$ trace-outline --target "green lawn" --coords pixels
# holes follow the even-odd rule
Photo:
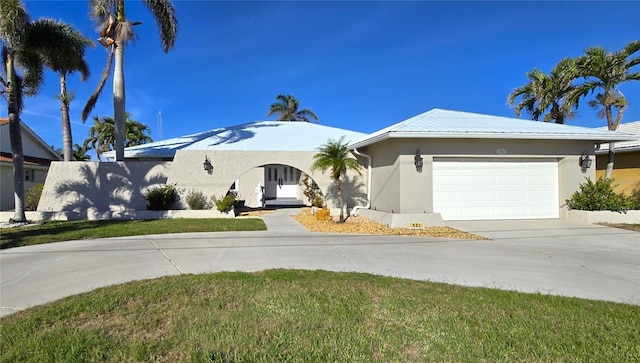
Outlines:
[[[633,231],[640,232],[640,223],[636,224],[601,224],[605,226],[619,228]]]
[[[139,235],[175,233],[198,232],[247,231],[266,230],[266,226],[260,218],[239,218],[237,219],[172,219],[150,220],[134,220],[122,221],[110,220],[90,221],[86,220],[74,221],[49,221],[37,226],[0,229],[0,249],[61,241]]]
[[[363,274],[314,271],[273,270],[259,273],[226,273],[174,276],[104,288],[1,318],[0,362],[160,361],[169,362],[451,362],[636,362],[640,361],[640,307],[631,305],[422,282]]]

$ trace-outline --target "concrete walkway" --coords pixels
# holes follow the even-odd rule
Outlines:
[[[255,232],[228,232],[138,236],[65,242],[0,250],[0,314],[7,315],[16,311],[108,285],[168,275],[225,271],[253,271],[276,268],[364,272],[383,275],[477,286],[640,304],[640,233],[588,224],[573,224],[557,220],[541,221],[507,221],[451,222],[451,226],[493,238],[488,241],[473,241],[397,236],[341,235],[310,233],[290,217],[297,209],[284,209],[263,217],[270,230]]]

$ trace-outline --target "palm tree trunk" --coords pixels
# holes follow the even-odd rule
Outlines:
[[[611,179],[614,166],[615,152],[615,143],[611,142],[610,141],[609,146],[608,159],[604,179]],[[612,111],[612,105],[605,105],[605,112],[608,124],[608,129],[614,132],[617,128],[617,125],[614,123]]]
[[[605,179],[611,179],[614,166],[615,152],[615,144],[612,142],[610,142],[609,145],[608,160],[605,172]]]
[[[339,221],[340,223],[344,222],[344,213],[343,209],[344,203],[343,196],[340,184],[340,180],[339,179],[335,179],[336,188],[340,210],[340,214]]]
[[[6,88],[8,111],[10,140],[12,153],[14,188],[14,217],[11,219],[16,222],[21,222],[26,221],[26,217],[24,209],[24,167],[23,163],[24,159],[20,120],[19,114],[18,99],[15,92],[20,89],[14,86],[17,84],[17,79],[14,66],[13,55],[8,53],[6,59],[7,80],[8,84]]]
[[[115,141],[116,161],[124,161],[125,120],[125,91],[124,68],[124,40],[119,38],[115,41],[115,60],[114,69],[113,90],[114,112],[114,127]]]
[[[66,74],[61,72],[60,77],[60,93],[62,120],[63,144],[63,151],[64,161],[68,162],[73,160],[73,151],[72,146],[73,144],[71,131],[69,111],[69,106],[70,100],[66,90]]]

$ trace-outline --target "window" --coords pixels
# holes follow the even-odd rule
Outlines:
[[[25,181],[35,181],[34,174],[34,170],[30,169],[25,169]]]
[[[268,175],[267,177],[268,181],[272,181],[272,176],[271,167],[267,167],[267,175]]]

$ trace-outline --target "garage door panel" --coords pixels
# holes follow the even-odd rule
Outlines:
[[[557,161],[553,160],[491,159],[463,159],[449,160],[444,159],[433,161],[434,212],[440,212],[445,220],[483,219],[558,218],[559,213],[558,192],[558,176]]]

